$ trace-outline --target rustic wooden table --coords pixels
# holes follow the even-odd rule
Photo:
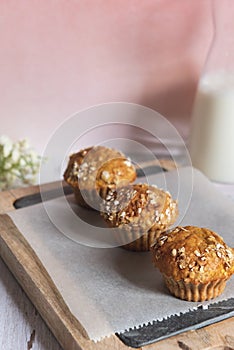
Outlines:
[[[63,350],[57,341],[29,299],[3,261],[0,258],[0,349],[5,350]],[[171,350],[175,349],[190,350],[210,349],[217,350],[234,350],[234,318],[229,319],[201,329],[187,332],[167,339],[151,345],[146,346],[141,349],[148,350]],[[10,210],[14,210],[13,204],[16,199],[29,194],[37,193],[39,190],[37,186],[27,188],[14,190],[0,193],[0,212],[3,213]],[[123,348],[119,341],[113,343],[113,347],[109,348],[118,350]],[[57,186],[55,184],[47,184],[44,189],[50,189]],[[103,349],[108,349],[105,345]]]
[[[43,320],[38,312],[12,274],[1,258],[0,259],[0,340],[0,349],[3,350],[62,350],[62,348]],[[0,213],[15,209],[12,204],[18,196],[18,198],[27,194],[38,192],[38,186],[24,189],[0,193]]]

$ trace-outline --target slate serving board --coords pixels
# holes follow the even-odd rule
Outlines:
[[[191,311],[185,314],[172,316],[162,321],[155,321],[151,324],[142,327],[129,330],[122,333],[116,334],[121,341],[128,346],[135,348],[139,348],[158,341],[189,330],[200,328],[230,317],[234,316],[234,299],[228,299],[230,300],[215,303],[204,309],[200,307],[196,310]],[[33,205],[41,202],[41,196],[39,192],[34,194],[25,196],[18,199],[13,203],[16,209]],[[153,166],[148,166],[143,169],[137,169],[137,174],[138,178],[168,170],[157,165],[151,165]],[[58,191],[55,189],[47,191],[47,198],[52,199],[58,197]],[[71,187],[64,186],[64,192],[67,196],[72,193]]]

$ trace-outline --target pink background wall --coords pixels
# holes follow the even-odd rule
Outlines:
[[[0,119],[0,134],[6,134],[14,138],[28,137],[37,150],[41,151],[55,128],[70,115],[81,109],[98,103],[116,101],[128,101],[152,107],[172,120],[183,120],[189,117],[197,80],[205,59],[211,37],[211,23],[209,2],[202,0],[191,1],[185,0],[85,0],[50,0],[46,1],[30,0],[1,0],[0,5]]]

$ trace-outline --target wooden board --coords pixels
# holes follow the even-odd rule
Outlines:
[[[0,254],[39,312],[61,345],[66,350],[122,350],[131,349],[120,341],[118,337],[114,335],[100,342],[96,343],[88,339],[85,331],[80,323],[70,312],[53,282],[34,252],[8,216],[3,214],[0,219]],[[234,349],[234,338],[233,334],[234,324],[234,318],[229,319],[199,330],[189,332],[140,348],[145,350],[188,349],[192,349],[197,350],[201,349],[226,350]],[[37,193],[39,189],[37,186],[0,193],[0,211],[3,213],[9,210],[14,210],[13,204],[16,199],[27,194]],[[48,184],[44,186],[46,190],[55,188],[57,184]]]

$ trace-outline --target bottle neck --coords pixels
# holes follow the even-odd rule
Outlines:
[[[211,45],[204,68],[203,74],[209,75],[214,73],[223,74],[228,73],[234,74],[234,11],[234,0],[211,0],[211,10],[213,21],[213,37]]]

